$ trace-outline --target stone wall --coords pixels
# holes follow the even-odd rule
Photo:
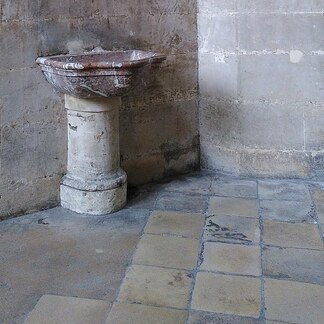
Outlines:
[[[1,164],[0,179],[0,219],[52,206],[58,204],[59,181],[66,168],[66,121],[62,95],[55,92],[47,83],[35,63],[35,57],[91,49],[98,46],[108,49],[129,49],[136,48],[159,51],[169,56],[154,80],[143,90],[142,85],[129,96],[123,99],[121,114],[121,151],[122,167],[128,172],[130,185],[146,182],[171,174],[193,169],[198,166],[199,156],[197,94],[197,40],[195,0],[168,1],[162,0],[139,1],[77,0],[62,1],[46,0],[1,0],[1,18],[0,41],[1,48],[0,71],[0,109],[1,145],[0,160]]]
[[[307,1],[295,0],[198,0],[198,9],[200,114],[200,128],[202,163],[205,168],[245,175],[295,177],[323,176],[324,162],[324,75],[323,71],[324,57],[324,8],[322,0],[311,0]]]

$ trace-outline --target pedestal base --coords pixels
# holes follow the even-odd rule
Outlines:
[[[125,206],[126,202],[127,190],[127,183],[123,183],[120,187],[101,191],[87,191],[74,188],[61,184],[60,190],[61,196],[61,203],[62,207],[69,209],[78,213],[81,213],[95,215],[102,215],[112,213],[117,211],[121,209]]]

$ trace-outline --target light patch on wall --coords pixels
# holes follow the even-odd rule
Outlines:
[[[293,63],[299,63],[302,59],[304,55],[303,52],[302,52],[298,50],[294,50],[290,51],[290,62]]]

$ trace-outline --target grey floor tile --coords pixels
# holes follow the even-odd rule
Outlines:
[[[311,200],[310,194],[307,185],[302,183],[297,183],[281,181],[259,181],[258,190],[259,198],[262,200],[283,200],[302,201],[306,201],[310,202]]]
[[[319,284],[324,285],[324,251],[290,248],[265,247],[263,251],[263,257],[264,261],[263,266],[263,275],[268,276],[284,279]]]
[[[227,197],[253,198],[257,198],[257,182],[252,180],[225,179],[217,179],[212,182],[212,186],[211,190],[212,194]]]
[[[165,210],[183,211],[186,212],[199,213],[203,212],[206,208],[208,199],[206,196],[198,195],[188,195],[180,193],[163,193],[157,201],[156,205],[156,209]]]
[[[314,211],[310,202],[287,201],[285,200],[260,200],[260,210],[261,216],[265,219],[293,222],[301,222],[314,223]]]

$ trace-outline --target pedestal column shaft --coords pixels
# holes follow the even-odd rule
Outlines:
[[[61,185],[61,202],[62,206],[77,212],[97,215],[110,213],[120,209],[126,204],[126,183],[127,177],[125,172],[120,168],[119,133],[119,111],[121,99],[118,97],[107,99],[81,99],[66,95],[65,98],[65,106],[67,110],[68,128],[68,155],[67,174],[63,177]]]

